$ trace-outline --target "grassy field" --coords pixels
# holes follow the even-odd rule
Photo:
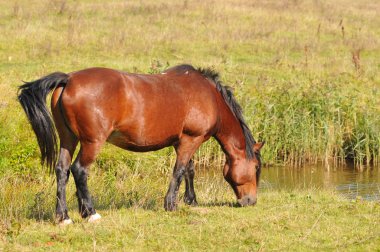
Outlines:
[[[76,213],[75,189],[71,178],[68,192],[70,212],[77,224],[64,230],[54,225],[55,181],[40,164],[36,139],[16,99],[17,85],[55,71],[69,72],[93,66],[103,66],[132,72],[155,73],[175,64],[188,63],[201,67],[211,67],[220,72],[224,82],[232,87],[256,139],[267,140],[262,155],[266,166],[279,164],[296,166],[321,162],[327,167],[353,161],[358,169],[380,163],[380,16],[380,4],[370,0],[306,1],[193,0],[175,1],[71,1],[59,0],[25,1],[0,1],[0,250],[71,250],[102,250],[106,249],[159,250],[215,250],[219,248],[249,250],[378,250],[380,246],[379,204],[372,202],[348,202],[327,191],[264,191],[260,193],[258,206],[250,208],[235,208],[233,192],[223,180],[221,173],[223,154],[215,141],[207,142],[196,154],[196,188],[201,206],[192,209],[181,204],[178,213],[167,213],[162,210],[163,199],[174,162],[174,156],[171,148],[152,153],[135,154],[107,145],[92,168],[90,182],[97,208],[104,218],[100,224],[90,225],[82,221]]]
[[[82,221],[78,215],[74,217],[76,224],[63,228],[46,221],[30,220],[19,222],[13,222],[4,232],[0,249],[7,251],[41,251],[45,250],[54,251],[111,251],[115,250],[136,251],[221,251],[308,251],[312,250],[327,251],[335,250],[342,251],[378,251],[380,247],[380,205],[373,202],[348,202],[326,192],[313,191],[305,192],[266,192],[262,193],[262,201],[256,207],[242,208],[235,208],[222,203],[211,204],[203,203],[198,207],[191,208],[182,205],[179,211],[172,213],[165,212],[161,209],[144,209],[140,207],[134,207],[108,210],[104,209],[99,211],[104,217],[99,223],[91,224]]]

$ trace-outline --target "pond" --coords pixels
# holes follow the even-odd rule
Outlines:
[[[335,190],[344,197],[351,199],[361,198],[367,200],[380,200],[380,168],[369,168],[362,171],[358,171],[350,167],[338,168],[328,170],[322,167],[314,166],[300,168],[280,167],[276,166],[274,167],[263,167],[262,172],[260,186],[261,190],[265,190],[273,188],[282,189],[323,188],[327,188]]]

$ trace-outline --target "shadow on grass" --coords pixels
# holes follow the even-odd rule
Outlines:
[[[115,192],[99,195],[94,195],[93,200],[96,210],[103,211],[136,208],[153,211],[162,210],[164,207],[164,197],[158,197],[157,195],[150,197],[143,196],[139,193],[135,191],[129,191],[123,198]],[[33,203],[28,206],[27,213],[27,218],[39,221],[44,221],[55,222],[55,204],[51,198],[50,193],[43,191],[34,195]],[[226,207],[239,208],[240,206],[237,202],[227,201],[211,201],[209,202],[203,202],[197,205],[199,207]],[[78,204],[76,199],[68,201],[68,208],[69,212],[78,211]],[[183,196],[178,199],[179,209],[185,207],[186,205],[183,201]]]
[[[150,200],[146,200],[146,202],[135,202],[130,199],[127,199],[119,201],[106,203],[105,202],[98,204],[95,202],[95,209],[100,211],[115,210],[134,208],[139,208],[147,210],[158,210],[161,204],[157,205],[154,199]],[[55,205],[49,205],[43,204],[43,200],[40,200],[37,195],[33,205],[29,206],[27,213],[27,218],[32,220],[54,222],[55,220]],[[77,203],[73,201],[73,203],[68,204],[68,209],[69,213],[75,211],[79,211]]]
[[[203,207],[221,207],[225,206],[228,207],[239,208],[241,207],[238,203],[234,202],[219,202],[215,201],[217,202],[209,202],[198,204],[198,206]]]
[[[115,210],[135,208],[140,208],[146,210],[151,210],[155,211],[163,209],[163,203],[158,205],[155,199],[142,203],[140,202],[134,202],[129,199],[126,199],[121,201],[116,202],[112,202],[109,204],[95,204],[95,209],[102,211],[106,211],[111,209]],[[54,222],[55,220],[55,210],[51,209],[47,209],[39,208],[36,200],[36,204],[35,204],[29,208],[29,213],[27,216],[28,219],[32,219],[37,221],[41,221]],[[237,203],[231,202],[219,202],[211,202],[201,203],[195,206],[191,206],[192,208],[201,207],[225,207],[238,208],[242,207]],[[69,211],[78,211],[77,205],[70,204]],[[182,202],[180,207],[179,205],[179,209],[186,206]]]
[[[126,200],[119,202],[114,202],[110,204],[96,204],[95,202],[95,209],[100,210],[120,209],[139,208],[146,210],[158,210],[161,205],[157,205],[154,199],[147,202],[142,203],[138,202],[134,202],[127,199]],[[163,203],[162,206],[163,208]]]

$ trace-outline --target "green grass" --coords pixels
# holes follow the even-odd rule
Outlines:
[[[237,208],[234,194],[221,175],[221,171],[204,169],[196,162],[197,171],[195,185],[199,206],[191,208],[182,203],[184,188],[180,190],[179,209],[175,212],[164,212],[163,207],[163,199],[169,182],[170,172],[163,170],[154,170],[145,166],[151,162],[147,156],[137,158],[131,169],[127,167],[119,160],[106,159],[113,168],[106,171],[100,170],[97,164],[91,174],[89,187],[94,199],[96,209],[103,217],[99,223],[89,223],[81,219],[77,211],[74,183],[71,177],[68,186],[68,200],[69,214],[75,223],[68,227],[57,226],[54,219],[55,203],[55,182],[53,178],[46,176],[14,174],[3,176],[0,180],[1,195],[0,200],[0,250],[8,251],[51,250],[93,251],[116,250],[151,251],[188,250],[213,250],[274,251],[337,250],[360,251],[374,251],[380,247],[380,202],[369,202],[359,199],[352,201],[340,197],[331,191],[316,188],[287,190],[267,189],[259,191],[258,203],[255,207]]]
[[[202,199],[199,207],[189,207],[182,204],[177,212],[169,213],[157,207],[146,209],[134,206],[99,210],[103,217],[99,223],[91,224],[82,221],[78,215],[74,214],[75,225],[64,227],[60,227],[49,221],[31,219],[3,222],[0,237],[0,249],[7,251],[21,250],[54,251],[68,250],[73,251],[103,251],[117,250],[148,251],[197,250],[218,251],[222,249],[226,251],[308,251],[312,250],[325,251],[337,250],[352,251],[375,251],[379,249],[380,243],[380,204],[373,202],[349,202],[325,191],[310,190],[289,192],[281,191],[262,192],[258,206],[253,207],[236,208],[221,201],[206,201]]]
[[[0,250],[69,250],[69,245],[75,250],[105,249],[162,250],[218,250],[218,248],[250,250],[375,250],[379,248],[379,204],[371,202],[347,202],[329,192],[314,190],[306,192],[268,191],[260,192],[259,204],[252,208],[236,208],[218,204],[225,202],[232,204],[235,200],[232,191],[223,180],[220,169],[224,156],[215,140],[204,144],[196,154],[196,188],[202,207],[190,208],[182,205],[177,213],[164,213],[162,203],[174,161],[172,148],[145,154],[130,153],[107,144],[91,169],[90,185],[97,207],[104,217],[100,224],[90,225],[82,221],[76,213],[75,189],[71,180],[68,196],[70,213],[78,224],[63,230],[54,225],[55,181],[40,164],[37,142],[16,97],[18,85],[55,71],[69,72],[92,66],[103,66],[133,72],[153,73],[177,64],[188,63],[202,67],[211,67],[220,72],[224,82],[232,87],[256,139],[267,140],[262,154],[265,165],[278,164],[300,166],[311,163],[323,163],[325,167],[344,164],[347,159],[353,161],[358,169],[371,165],[378,166],[380,161],[380,74],[380,4],[370,0],[350,1],[258,1],[240,0],[204,1],[196,0],[174,1],[64,1],[66,0],[20,1],[0,1]]]

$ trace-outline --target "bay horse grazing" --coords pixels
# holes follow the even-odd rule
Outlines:
[[[223,175],[235,192],[239,204],[243,206],[255,204],[261,164],[259,152],[264,143],[256,143],[243,117],[241,108],[230,91],[220,83],[218,73],[209,69],[196,69],[189,65],[178,65],[158,74],[132,74],[105,68],[91,68],[67,74],[56,72],[35,81],[27,82],[19,88],[19,100],[36,135],[41,153],[41,160],[51,168],[54,166],[57,180],[57,193],[56,216],[60,224],[71,224],[66,203],[66,185],[71,171],[75,181],[80,214],[84,218],[89,217],[89,222],[99,219],[100,215],[96,213],[87,185],[88,170],[106,141],[124,149],[139,152],[153,151],[170,146],[174,146],[177,156],[172,178],[164,202],[164,208],[169,211],[175,210],[178,190],[183,177],[185,177],[186,188],[184,200],[188,204],[196,204],[196,198],[193,186],[194,170],[192,159],[193,155],[200,145],[211,137],[216,138],[226,155]],[[52,91],[51,107],[54,124],[46,105],[46,96]],[[80,142],[80,151],[72,164],[73,153]],[[55,127],[59,136],[59,152]]]

